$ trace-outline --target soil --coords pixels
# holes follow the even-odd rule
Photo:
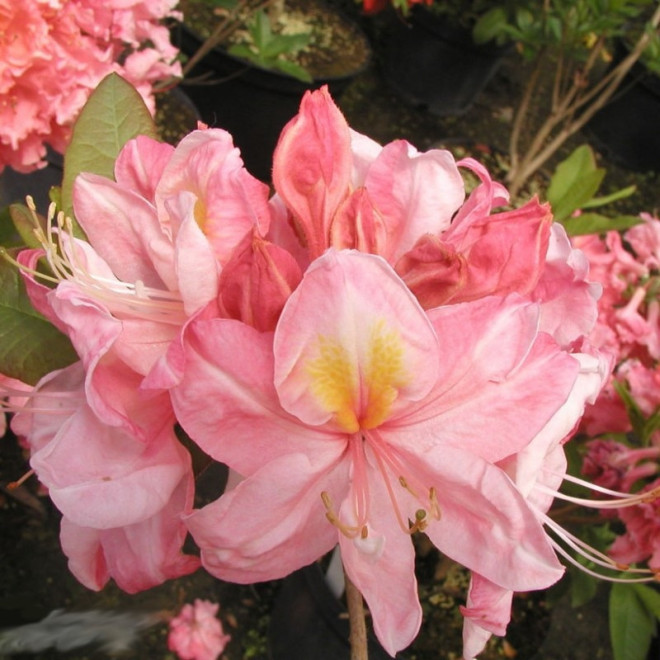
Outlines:
[[[341,13],[323,0],[282,0],[272,3],[267,10],[271,19],[271,28],[275,34],[309,34],[309,43],[300,50],[282,56],[298,63],[316,80],[321,80],[343,76],[350,72],[359,71],[365,67],[370,57],[369,45],[361,31]],[[186,24],[203,38],[208,38],[212,33],[219,15],[210,3],[197,0],[184,0],[183,9]],[[227,36],[219,47],[240,43],[251,44],[249,33],[245,27],[241,27]]]
[[[58,541],[59,515],[46,497],[40,495],[34,477],[17,490],[8,490],[5,485],[28,470],[26,459],[11,434],[0,441],[0,628],[38,621],[56,608],[78,611],[92,609],[127,611],[173,611],[199,597],[221,603],[220,618],[232,638],[223,656],[223,660],[263,660],[267,659],[269,612],[280,586],[279,581],[251,586],[226,584],[212,578],[203,571],[137,595],[127,596],[112,584],[97,594],[84,588],[69,574]],[[444,145],[458,156],[470,155],[485,162],[493,172],[506,173],[505,150],[514,104],[521,90],[521,67],[518,58],[507,60],[472,108],[461,117],[435,117],[423,109],[408,107],[396,97],[380,74],[378,47],[371,65],[357,77],[338,101],[352,127],[382,143],[399,138],[407,139],[421,150]],[[514,598],[513,619],[505,639],[493,639],[482,657],[486,660],[517,658],[521,660],[610,660],[604,594],[580,609],[571,608],[565,595],[533,592]],[[460,658],[461,623],[458,605],[464,602],[467,577],[464,571],[446,561],[422,539],[418,539],[418,575],[424,618],[423,630],[405,656],[409,660],[448,660]],[[598,153],[598,161],[608,170],[603,192],[636,183],[639,193],[617,205],[617,210],[628,213],[659,210],[658,174],[628,172]],[[174,655],[166,650],[166,624],[158,624],[143,634],[134,649],[117,657],[173,660]],[[104,658],[108,655],[91,649],[60,654],[50,651],[17,657],[44,660],[67,658],[76,660]],[[380,28],[377,20],[360,17],[350,2],[338,2],[374,37]],[[553,168],[552,162],[523,194],[541,186]],[[561,158],[574,146],[588,140],[588,135],[577,135],[557,157]]]

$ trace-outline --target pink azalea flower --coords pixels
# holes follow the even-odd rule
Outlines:
[[[190,516],[186,522],[201,549],[203,566],[222,579],[245,582],[278,578],[316,559],[339,542],[346,570],[369,604],[379,640],[391,654],[408,645],[418,631],[421,616],[414,578],[411,532],[421,528],[442,551],[505,589],[539,588],[555,581],[562,572],[539,522],[514,484],[495,463],[524,449],[535,436],[564,437],[579,417],[587,388],[575,384],[582,367],[577,359],[563,352],[548,335],[538,333],[539,306],[515,298],[494,298],[438,308],[426,314],[391,268],[381,258],[350,251],[330,251],[312,264],[285,306],[273,336],[228,319],[193,320],[183,338],[185,368],[182,382],[172,393],[178,420],[206,452],[246,477],[234,490]]]
[[[30,464],[63,516],[61,530],[62,547],[69,560],[70,571],[87,587],[98,590],[112,577],[122,589],[131,593],[157,585],[168,579],[187,574],[197,569],[199,563],[196,557],[183,555],[181,549],[187,532],[180,516],[192,509],[193,479],[190,456],[175,437],[169,401],[162,401],[159,428],[148,438],[134,436],[119,428],[102,423],[88,405],[84,392],[85,375],[81,364],[77,363],[65,369],[49,374],[29,393],[12,422],[12,430],[26,439],[31,451]]]
[[[641,216],[643,222],[627,230],[624,235],[625,239],[631,246],[638,259],[646,268],[654,270],[660,270],[660,220],[648,213],[642,213]]]
[[[352,131],[325,89],[305,95],[298,115],[284,128],[274,155],[273,178],[278,205],[270,236],[287,248],[303,267],[329,247],[354,249],[383,256],[395,269],[425,309],[477,299],[490,295],[504,296],[514,292],[542,303],[542,329],[548,332],[563,346],[568,346],[590,332],[596,319],[595,301],[600,295],[600,285],[587,281],[588,263],[580,251],[572,247],[562,227],[553,222],[549,207],[534,200],[513,211],[493,212],[508,202],[508,193],[502,185],[493,181],[483,166],[469,158],[456,163],[448,151],[434,149],[422,154],[402,139],[382,147],[367,137]],[[472,170],[482,181],[464,202],[465,187],[458,166]],[[296,244],[304,246],[303,256]]]
[[[168,648],[176,653],[181,660],[217,660],[232,637],[225,634],[221,623],[217,616],[219,605],[206,600],[196,599],[193,604],[185,604],[179,614],[170,621],[168,639]]]

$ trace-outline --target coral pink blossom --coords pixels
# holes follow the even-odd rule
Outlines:
[[[424,312],[394,271],[381,258],[353,251],[330,251],[312,264],[285,306],[273,336],[228,319],[193,320],[182,343],[186,366],[181,384],[172,393],[178,420],[205,451],[246,477],[236,488],[187,518],[187,524],[201,549],[204,567],[219,578],[245,582],[277,578],[313,561],[339,542],[346,571],[367,599],[380,641],[391,654],[409,644],[420,626],[410,533],[421,528],[443,552],[506,589],[530,589],[554,582],[562,573],[540,524],[516,486],[495,463],[521,450],[538,434],[561,437],[577,422],[585,395],[574,390],[581,368],[577,359],[561,351],[549,335],[537,332],[539,307],[516,298],[488,298]]]
[[[72,124],[89,96],[101,80],[112,71],[118,73],[135,85],[153,112],[153,86],[155,82],[180,75],[181,69],[176,57],[178,52],[170,43],[168,30],[161,21],[172,14],[177,0],[165,0],[158,2],[108,2],[104,0],[53,0],[49,2],[38,0],[0,0],[0,33],[4,35],[0,47],[0,172],[7,165],[24,172],[43,166],[47,144],[58,151],[63,151],[69,139]]]
[[[222,625],[217,616],[219,605],[205,600],[195,599],[194,604],[185,604],[177,616],[169,621],[168,648],[176,653],[181,660],[216,660],[220,655],[231,638],[224,633]]]

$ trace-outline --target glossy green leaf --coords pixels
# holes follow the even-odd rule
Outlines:
[[[62,208],[66,215],[73,218],[73,203],[72,199],[73,183],[77,175],[82,172],[90,172],[112,178],[117,155],[127,141],[139,135],[147,135],[157,139],[156,128],[150,113],[136,89],[116,73],[112,73],[104,78],[89,98],[74,126],[71,141],[64,158],[64,176],[62,188]]]
[[[609,618],[611,642],[615,660],[646,660],[652,637],[655,631],[655,621],[636,592],[634,584],[613,583],[611,590],[609,605]]]
[[[35,384],[43,376],[53,370],[63,368],[79,359],[68,338],[34,310],[29,300],[21,277],[15,266],[0,258],[0,373],[20,380],[29,384]]]
[[[599,188],[606,173],[604,169],[596,167],[595,158],[593,152],[587,145],[582,145],[576,149],[563,161],[556,168],[547,191],[547,199],[551,203],[556,220],[560,222],[570,217],[575,210],[582,209],[585,204],[592,200]]]

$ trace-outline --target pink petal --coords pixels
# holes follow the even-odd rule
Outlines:
[[[145,199],[153,203],[155,196],[155,191],[162,174],[174,151],[174,147],[166,143],[159,142],[146,136],[141,135],[127,143],[122,149],[115,162],[115,179],[122,188],[132,190]]]
[[[150,287],[176,289],[173,267],[171,240],[165,235],[152,204],[137,194],[104,177],[92,174],[81,174],[76,179],[74,186],[74,206],[76,215],[90,242],[118,279],[130,283],[140,281]],[[169,260],[164,262],[159,256],[169,253]]]
[[[330,224],[339,205],[349,192],[352,157],[350,147],[350,133],[345,119],[332,100],[326,87],[306,93],[302,100],[299,114],[288,123],[283,130],[275,150],[273,160],[273,183],[276,191],[293,213],[295,222],[304,238],[312,259],[321,255],[328,246]]]
[[[384,536],[382,551],[376,560],[362,550],[360,539],[350,539],[342,534],[339,538],[342,560],[349,577],[363,595],[368,605],[377,637],[384,648],[392,656],[410,644],[418,633],[422,620],[422,613],[419,601],[414,569],[415,557],[414,549],[410,535],[402,531],[393,515],[389,496],[382,479],[373,471],[370,480],[370,536]],[[346,501],[351,504],[342,511],[343,516],[349,514],[352,504],[350,496]]]
[[[184,138],[177,147],[164,171],[156,191],[156,206],[160,220],[171,225],[172,236],[176,235],[182,222],[191,216],[210,244],[217,260],[222,264],[226,262],[234,248],[248,231],[255,227],[263,234],[267,233],[270,220],[270,211],[268,205],[268,187],[250,175],[245,168],[238,149],[233,144],[231,136],[225,131],[219,129],[196,130]],[[176,200],[183,195],[193,197],[192,216],[189,212],[189,204],[185,205],[186,214],[180,215],[175,211],[183,206]]]
[[[399,450],[419,480],[436,488],[440,516],[439,520],[430,520],[425,532],[437,548],[446,555],[504,588],[522,591],[549,587],[561,577],[563,570],[540,523],[507,475],[503,471],[472,454],[446,445],[441,451],[412,454],[408,451]]]
[[[486,643],[492,634],[504,636],[510,619],[513,591],[501,588],[477,574],[473,573],[471,578],[466,607],[461,607],[461,612],[464,616],[463,637],[463,656],[469,660],[475,658],[484,648]]]
[[[161,433],[146,445],[120,430],[101,424],[89,409],[84,406],[61,425],[53,439],[31,456],[31,465],[44,485],[48,487],[51,498],[60,511],[73,522],[81,526],[106,529],[140,522],[152,516],[163,507],[189,467],[189,456],[176,439],[172,428],[165,427]]]
[[[202,561],[206,570],[221,579],[242,583],[248,583],[279,578],[312,562],[330,550],[337,542],[337,529],[326,520],[321,493],[326,492],[337,501],[346,491],[348,465],[342,456],[343,442],[328,443],[322,455],[290,454],[273,460],[218,500],[195,512],[186,519],[187,526],[201,550]]]
[[[455,212],[463,202],[465,194],[464,183],[452,156],[448,151],[435,149],[421,154],[405,140],[398,140],[385,146],[377,158],[370,166],[364,184],[374,205],[382,216],[388,232],[388,250],[381,254],[392,263],[396,263],[399,257],[410,249],[421,236],[428,233],[436,235],[447,229]]]
[[[69,560],[69,569],[85,586],[97,590],[103,587],[109,578],[113,578],[122,591],[133,593],[154,587],[170,579],[174,579],[194,572],[201,565],[197,557],[182,554],[181,549],[187,533],[180,515],[190,510],[193,494],[192,473],[182,480],[164,507],[149,519],[128,526],[105,530],[98,530],[77,525],[65,517],[62,519],[60,538],[63,550]]]
[[[250,475],[265,464],[281,456],[297,451],[303,445],[311,451],[323,452],[326,445],[336,442],[336,435],[306,427],[281,408],[273,383],[272,335],[259,333],[254,329],[234,320],[212,319],[192,322],[183,339],[185,366],[180,384],[171,391],[177,418],[189,435],[212,457],[227,464],[241,474]]]
[[[556,345],[548,335],[537,334],[538,306],[515,299],[488,298],[478,301],[442,307],[429,312],[437,334],[441,338],[440,373],[437,385],[427,398],[410,408],[397,424],[410,446],[422,444],[430,450],[442,439],[494,462],[521,449],[536,435],[567,400],[579,371],[579,364]]]
[[[301,284],[291,296],[282,313],[274,338],[275,368],[275,384],[283,407],[307,424],[320,425],[329,422],[332,428],[351,433],[363,426],[376,426],[408,402],[421,399],[437,380],[438,365],[434,358],[437,339],[425,314],[405,286],[382,258],[355,252],[330,250],[309,267]]]

